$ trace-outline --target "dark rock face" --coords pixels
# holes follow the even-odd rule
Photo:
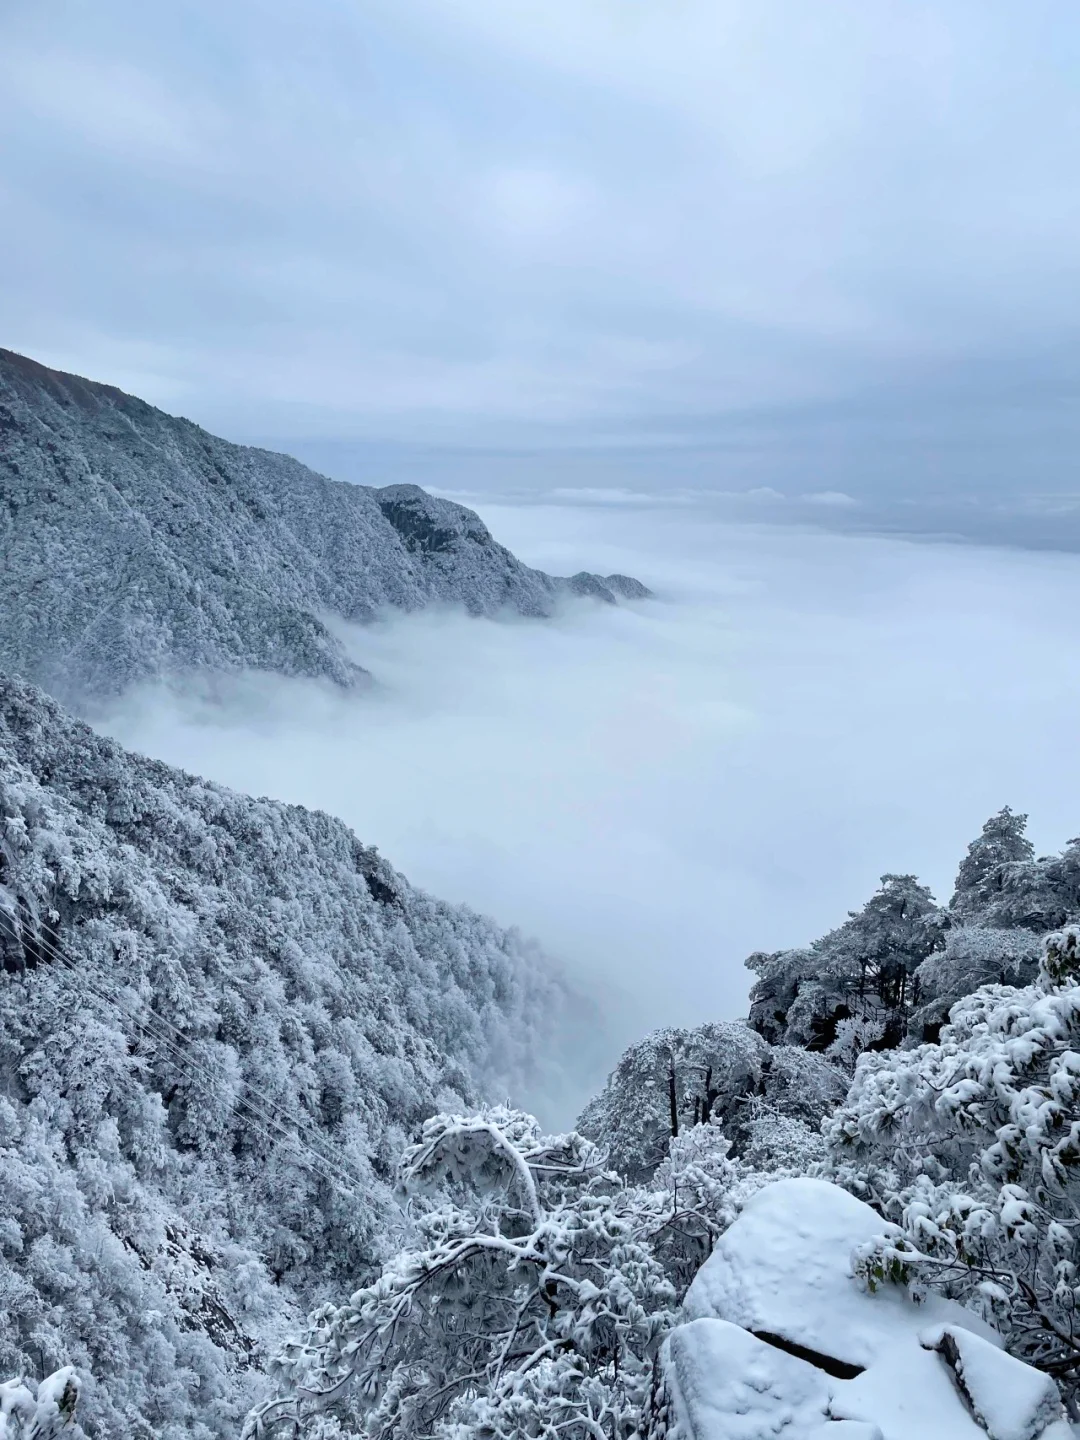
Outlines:
[[[461,605],[472,615],[494,615],[505,608],[525,616],[546,617],[564,595],[591,594],[602,600],[642,597],[645,588],[622,577],[558,579],[524,565],[494,540],[477,514],[411,485],[371,488],[327,480],[288,456],[232,444],[109,386],[55,371],[0,349],[0,667],[33,678],[62,696],[115,693],[133,682],[174,672],[255,669],[326,678],[346,687],[363,678],[325,622],[332,617],[363,622],[386,606],[414,610],[434,602]]]

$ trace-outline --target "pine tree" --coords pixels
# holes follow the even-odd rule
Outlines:
[[[1015,813],[1007,806],[986,821],[978,838],[969,845],[967,853],[959,867],[950,908],[962,921],[979,918],[1003,889],[1008,866],[1029,861],[1034,858],[1034,849],[1026,834],[1028,815]]]

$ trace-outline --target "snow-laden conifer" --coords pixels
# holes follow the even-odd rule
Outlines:
[[[833,1175],[844,1185],[871,1200],[895,1224],[859,1253],[859,1269],[870,1286],[891,1279],[920,1279],[985,1310],[1002,1331],[1012,1352],[1055,1377],[1075,1408],[1080,1373],[1080,932],[1073,928],[1047,937],[1038,979],[1027,987],[985,986],[955,1006],[938,1042],[909,1050],[861,1057],[847,1101],[825,1125]]]

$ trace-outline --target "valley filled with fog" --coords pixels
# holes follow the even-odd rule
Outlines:
[[[464,901],[534,936],[604,1002],[606,1031],[580,1080],[581,1100],[628,1040],[659,1023],[687,1024],[745,1014],[750,951],[807,943],[868,897],[883,873],[915,871],[945,901],[959,860],[987,815],[1006,804],[1029,812],[1036,850],[1058,849],[1073,833],[1080,762],[1074,742],[1080,645],[1072,620],[1080,597],[1080,565],[1072,556],[731,524],[703,509],[623,504],[478,505],[495,536],[528,562],[564,574],[588,565],[641,577],[657,598],[620,608],[573,602],[553,621],[473,620],[451,610],[392,616],[346,633],[350,652],[375,678],[366,692],[347,696],[322,683],[255,675],[200,699],[148,687],[113,708],[101,727],[129,746],[245,791],[330,810],[417,883],[450,900]]]

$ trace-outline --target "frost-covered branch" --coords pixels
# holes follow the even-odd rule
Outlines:
[[[1000,1327],[1014,1353],[1056,1376],[1068,1398],[1080,1394],[1080,1272],[1076,1239],[1080,1186],[1080,934],[1074,929],[1048,936],[1038,979],[1028,987],[985,986],[955,1006],[938,1043],[862,1059],[847,1101],[826,1126],[833,1176],[853,1190],[872,1197],[895,1225],[856,1257],[857,1269],[869,1286],[895,1279],[922,1281],[979,1307]]]
[[[362,1433],[384,1440],[431,1435],[464,1440],[486,1415],[500,1436],[513,1415],[533,1428],[509,1433],[557,1434],[567,1440],[629,1440],[657,1348],[670,1321],[676,1291],[645,1237],[655,1220],[656,1204],[600,1168],[595,1149],[578,1135],[542,1138],[532,1117],[500,1108],[471,1117],[436,1116],[404,1156],[400,1172],[424,1246],[397,1256],[374,1284],[314,1316],[307,1336],[286,1348],[275,1366],[288,1391],[251,1412],[245,1436],[317,1435],[321,1417],[332,1414],[343,1434]],[[515,1202],[524,1191],[525,1210]]]
[[[23,1381],[17,1379],[0,1384],[0,1440],[62,1440],[76,1440],[83,1435],[76,1422],[76,1410],[80,1387],[79,1378],[73,1367],[65,1367],[44,1379],[33,1390]]]

